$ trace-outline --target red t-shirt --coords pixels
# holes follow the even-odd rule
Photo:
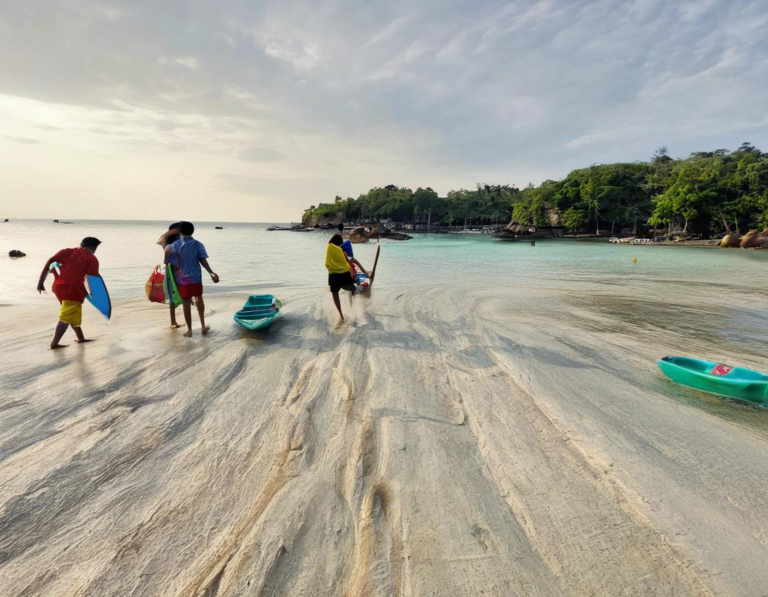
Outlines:
[[[84,282],[86,275],[99,275],[99,262],[93,254],[82,248],[65,249],[54,255],[53,260],[60,263],[61,275],[55,275],[55,280],[52,289],[59,301],[67,300],[83,302],[87,294]]]

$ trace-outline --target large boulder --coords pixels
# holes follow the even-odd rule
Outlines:
[[[749,248],[768,247],[768,231],[764,231],[758,234],[755,230],[751,230],[741,239],[739,247],[744,248]]]
[[[720,247],[725,248],[739,248],[740,244],[741,237],[737,235],[733,234],[726,235],[721,241]]]

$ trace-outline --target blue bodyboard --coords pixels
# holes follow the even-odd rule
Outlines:
[[[86,297],[89,302],[109,321],[111,317],[112,310],[110,297],[105,284],[101,276],[87,275],[86,277],[89,292]]]

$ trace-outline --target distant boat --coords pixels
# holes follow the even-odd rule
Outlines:
[[[223,230],[223,227],[221,226],[215,226],[215,229],[219,230]]]

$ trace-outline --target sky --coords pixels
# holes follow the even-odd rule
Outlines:
[[[734,148],[746,140],[768,151],[768,3],[764,0],[418,0],[55,0],[0,0],[0,217],[143,219],[298,222],[305,207],[388,185],[432,187],[441,194],[480,183],[525,185],[564,177],[570,170],[599,162],[647,160],[659,146],[667,146],[673,156],[684,157],[693,151]]]

